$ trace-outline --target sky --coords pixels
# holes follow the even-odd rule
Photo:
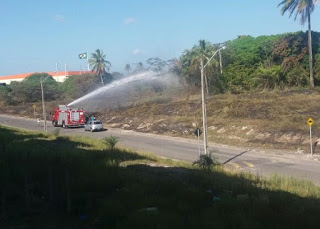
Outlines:
[[[299,20],[295,21],[287,14],[282,16],[278,7],[280,0],[232,0],[228,1],[212,0],[101,0],[0,0],[0,76],[32,72],[54,71],[58,62],[58,70],[63,71],[66,64],[68,70],[83,70],[87,67],[86,60],[80,60],[78,54],[85,52],[91,53],[100,48],[106,55],[106,59],[112,63],[111,72],[118,71],[123,73],[125,65],[130,64],[133,68],[138,61],[144,62],[150,57],[158,57],[165,60],[179,57],[185,49],[189,49],[196,45],[201,38],[214,43],[218,43],[234,39],[239,35],[259,36],[307,30],[307,26],[301,26]],[[320,4],[312,15],[312,29],[320,32]]]

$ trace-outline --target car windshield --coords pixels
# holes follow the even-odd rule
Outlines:
[[[94,122],[94,124],[103,124],[100,122]]]

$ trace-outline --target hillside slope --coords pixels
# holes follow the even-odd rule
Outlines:
[[[235,95],[226,94],[209,97],[207,103],[209,141],[233,145],[256,146],[254,145],[279,148],[297,148],[308,150],[309,138],[309,126],[305,123],[310,116],[314,119],[313,131],[314,141],[318,138],[319,134],[318,127],[320,109],[318,103],[320,96],[319,91],[299,90],[301,91],[275,92],[265,92]],[[99,114],[106,124],[112,127],[116,127],[131,130],[176,136],[183,136],[187,138],[195,138],[193,133],[197,127],[202,128],[202,121],[201,100],[200,96],[188,97],[184,99],[172,100],[166,100],[157,99],[162,102],[143,102],[143,104],[111,110]],[[155,100],[150,98],[150,101],[157,101]]]

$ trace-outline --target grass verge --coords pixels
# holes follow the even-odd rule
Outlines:
[[[269,179],[247,174],[231,174],[218,167],[205,171],[186,163],[165,159],[160,159],[152,155],[140,154],[116,148],[111,151],[101,140],[74,136],[70,137],[49,135],[33,132],[28,132],[0,127],[0,228],[163,228],[295,228],[312,228],[317,225],[320,212],[320,188],[309,182],[275,176]]]

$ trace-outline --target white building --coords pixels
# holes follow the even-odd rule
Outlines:
[[[44,72],[50,75],[58,82],[64,82],[68,76],[73,75],[79,75],[88,73],[92,73],[89,71],[66,71],[68,72],[62,71],[64,72]],[[0,83],[10,84],[13,81],[21,81],[23,80],[32,74],[35,74],[33,73],[25,73],[21,74],[6,76],[0,76]]]

